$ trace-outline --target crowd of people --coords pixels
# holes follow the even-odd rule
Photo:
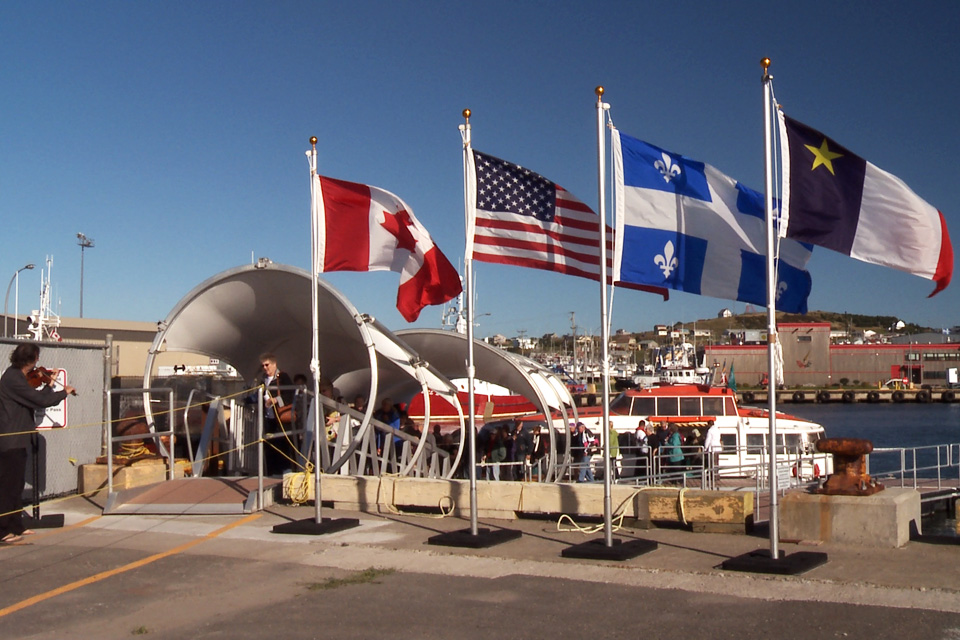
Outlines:
[[[549,437],[542,433],[542,428],[538,423],[526,428],[521,420],[517,419],[512,421],[484,427],[478,434],[477,445],[478,460],[483,478],[489,480],[522,480],[539,475],[540,467],[539,462],[544,459],[549,450]]]
[[[668,476],[715,464],[722,444],[713,420],[701,430],[664,422],[657,424],[640,419],[634,431],[618,432],[610,423],[606,436],[610,442],[609,454],[613,480],[643,477],[658,474]],[[520,480],[537,479],[549,454],[552,439],[541,424],[523,422],[520,418],[485,425],[478,431],[476,453],[477,477],[486,480]],[[261,357],[264,400],[264,429],[274,446],[266,447],[265,466],[267,475],[278,474],[291,468],[300,455],[296,450],[299,439],[275,437],[290,426],[303,430],[306,419],[306,376],[299,374],[292,379],[278,368],[276,358],[270,353]],[[385,396],[372,414],[375,420],[396,430],[392,433],[378,428],[374,433],[377,458],[401,461],[405,439],[401,432],[417,438],[426,437],[431,450],[445,451],[453,458],[459,449],[459,430],[445,430],[437,423],[428,429],[407,415],[406,406]],[[579,482],[596,481],[595,469],[603,465],[596,460],[603,452],[602,440],[581,422],[570,422],[570,450],[573,467],[571,478]],[[325,412],[326,439],[330,442],[336,440],[341,421],[340,413],[328,408]],[[367,399],[358,395],[350,405],[354,416],[349,420],[355,430],[361,425],[357,416],[367,411]],[[327,381],[321,380],[320,393],[342,405],[346,402],[336,388]],[[469,477],[466,450],[453,474],[457,478]],[[558,460],[565,454],[566,439],[556,437]],[[369,461],[367,472],[373,471]]]
[[[680,425],[663,422],[656,424],[640,419],[635,431],[617,432],[610,423],[607,435],[610,441],[610,465],[613,479],[649,476],[655,473],[666,475],[680,474],[704,466],[714,466],[721,447],[719,433],[713,420],[707,422],[703,433],[699,427],[681,430]],[[602,441],[581,423],[571,423],[572,456],[577,482],[591,482],[595,481],[594,457],[602,453]]]

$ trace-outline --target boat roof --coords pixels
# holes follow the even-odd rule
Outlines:
[[[698,384],[674,384],[670,385],[666,385],[626,390],[624,394],[630,397],[665,396],[735,396],[735,393],[729,387],[721,386],[714,386]]]

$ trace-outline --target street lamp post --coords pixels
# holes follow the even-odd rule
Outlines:
[[[81,249],[81,261],[80,284],[80,300],[79,317],[83,318],[83,285],[84,263],[84,252],[86,248],[93,248],[95,244],[93,239],[87,237],[82,233],[77,233],[77,242]]]
[[[14,335],[17,334],[18,299],[19,289],[19,273],[24,270],[31,270],[35,268],[35,264],[28,264],[16,271],[15,275],[11,279],[6,292],[4,304],[4,338],[8,337],[7,327],[8,313],[8,301],[11,285],[12,287],[16,281],[15,310],[15,320]]]

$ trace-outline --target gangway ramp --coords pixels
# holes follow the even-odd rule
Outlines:
[[[256,477],[201,477],[197,478],[180,478],[149,485],[117,491],[110,495],[104,508],[103,515],[205,515],[248,514],[257,511],[258,481]],[[275,503],[275,492],[281,488],[282,480],[277,478],[264,478],[264,504],[260,507],[265,508]]]

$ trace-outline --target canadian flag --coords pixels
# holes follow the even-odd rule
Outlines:
[[[411,209],[396,195],[372,186],[344,181],[318,175],[315,186],[314,213],[318,235],[316,263],[318,272],[345,271],[372,271],[387,270],[401,273],[401,279],[397,299],[397,308],[408,322],[415,322],[424,306],[441,304],[457,296],[462,290],[459,274],[433,242],[428,232],[415,218]]]

